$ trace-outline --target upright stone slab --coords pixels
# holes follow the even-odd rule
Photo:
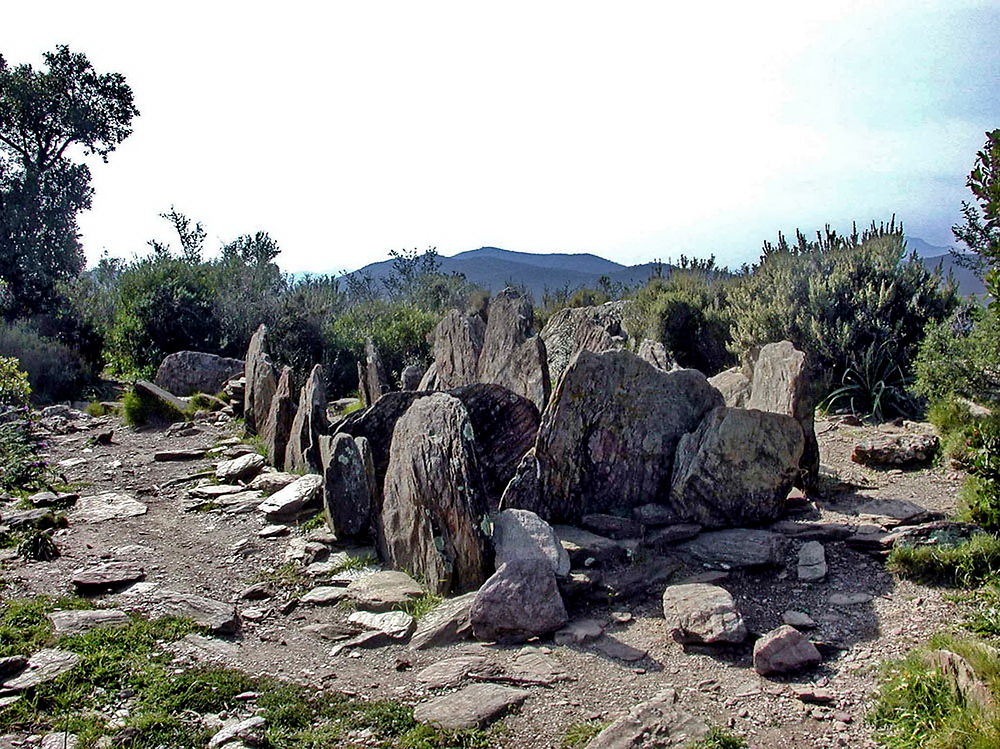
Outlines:
[[[416,390],[423,391],[435,391],[440,390],[439,381],[437,374],[437,367],[436,362],[431,362],[427,369],[423,375]]]
[[[611,351],[599,355],[583,350],[566,370],[543,416],[534,452],[538,465],[538,507],[523,506],[551,522],[575,522],[588,513],[611,513],[663,500],[668,496],[676,446],[683,435],[694,430],[708,411],[722,404],[722,398],[701,373],[694,370],[661,371],[629,351]],[[505,499],[504,507],[516,507]]]
[[[282,369],[266,420],[260,433],[267,453],[267,458],[272,465],[282,468],[284,464],[287,447],[296,413],[296,404],[292,392],[292,368],[287,366]]]
[[[642,340],[638,348],[637,353],[639,357],[661,370],[666,371],[670,371],[675,368],[676,364],[671,356],[661,342],[652,340],[647,338]]]
[[[319,445],[322,463],[324,511],[328,524],[339,539],[369,536],[371,530],[373,495],[374,491],[366,466],[365,457],[354,438],[344,432],[331,436],[319,436]]]
[[[179,351],[171,354],[164,358],[159,367],[154,378],[155,384],[177,396],[187,396],[199,393],[216,394],[221,390],[227,381],[244,373],[245,361],[224,357],[209,353],[190,351]]]
[[[617,301],[597,306],[563,309],[551,317],[540,333],[546,347],[549,375],[554,387],[574,356],[582,351],[597,353],[625,348],[628,337],[622,325],[627,302]]]
[[[400,378],[400,390],[405,391],[413,391],[418,390],[425,371],[418,365],[412,364],[407,366],[402,370]]]
[[[499,293],[490,301],[482,351],[479,356],[478,382],[498,384],[532,401],[540,411],[544,408],[549,395],[550,387],[545,346],[540,337],[531,335],[533,312],[531,300],[513,289],[508,288]]]
[[[327,431],[326,402],[326,388],[321,365],[315,365],[300,393],[299,405],[292,423],[285,455],[284,470],[291,472],[318,472],[321,468],[321,460],[318,441],[320,435]]]
[[[560,629],[566,622],[568,617],[556,583],[555,574],[550,561],[541,557],[527,557],[505,562],[477,593],[470,612],[470,621],[476,639],[506,643],[517,643]]]
[[[368,338],[365,345],[365,361],[363,365],[359,362],[359,393],[365,406],[370,406],[377,402],[380,397],[391,390],[391,384],[381,357],[372,340]]]
[[[714,387],[719,390],[723,397],[727,406],[743,408],[747,406],[751,391],[751,382],[740,367],[734,367],[709,378],[709,383]]]
[[[276,368],[268,356],[266,338],[267,330],[265,325],[260,325],[251,339],[246,358],[246,383],[244,399],[244,414],[245,428],[249,434],[257,434],[266,422],[271,402],[277,387],[277,377]]]
[[[805,442],[800,464],[803,484],[806,488],[815,486],[819,472],[819,449],[814,427],[815,395],[805,354],[797,349],[788,340],[763,346],[757,358],[754,367],[751,392],[746,408],[783,414],[794,417],[802,428]]]
[[[385,480],[381,520],[381,529],[390,565],[409,571],[425,581],[429,590],[434,593],[463,592],[479,587],[486,577],[489,561],[488,548],[482,525],[488,509],[475,450],[473,428],[467,411],[458,399],[441,392],[418,399],[396,423]]]
[[[433,350],[434,355],[436,384],[438,389],[446,390],[474,383],[478,380],[478,366],[480,354],[484,345],[485,325],[481,317],[464,313],[453,309],[447,313],[435,328]]]
[[[801,427],[794,418],[777,413],[721,407],[710,412],[695,432],[683,436],[678,444],[671,482],[670,507],[686,522],[697,523],[709,528],[734,527],[772,522],[782,516],[785,500],[797,477],[804,443]]]

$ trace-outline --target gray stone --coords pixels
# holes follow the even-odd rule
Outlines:
[[[493,539],[497,566],[514,559],[539,558],[547,560],[557,576],[564,577],[570,572],[570,558],[551,527],[534,513],[526,510],[504,510],[494,518]]]
[[[435,393],[417,400],[397,422],[393,433],[391,455],[386,474],[381,515],[381,531],[389,564],[399,569],[410,570],[424,580],[432,593],[465,592],[479,587],[487,575],[488,549],[482,525],[489,508],[475,451],[475,435],[466,409],[458,399],[443,393]]]
[[[626,350],[598,354],[582,351],[566,370],[547,408],[536,440],[535,455],[539,465],[540,507],[521,506],[552,522],[576,522],[585,514],[628,510],[668,495],[676,446],[683,435],[694,430],[708,411],[721,404],[721,397],[698,371],[684,370],[664,373]]]
[[[873,437],[854,446],[851,456],[852,461],[868,466],[877,467],[895,467],[919,465],[929,463],[937,453],[940,443],[939,439],[936,435],[918,434],[892,434]]]
[[[500,385],[534,403],[539,410],[543,410],[549,397],[550,385],[545,345],[540,337],[531,335],[533,312],[531,300],[515,290],[509,288],[500,292],[490,301],[483,345],[478,360],[478,381]]]
[[[478,655],[466,655],[448,658],[435,662],[426,667],[416,674],[416,680],[431,690],[457,687],[470,673],[486,666],[488,658]]]
[[[446,646],[470,638],[472,631],[469,619],[471,608],[477,592],[471,592],[454,598],[446,600],[421,619],[410,641],[410,648],[415,650]]]
[[[827,569],[825,550],[822,544],[817,541],[808,541],[802,545],[799,551],[797,574],[799,580],[805,582],[817,582],[822,580],[826,577]]]
[[[405,391],[414,391],[420,389],[420,383],[424,374],[424,370],[418,365],[411,364],[405,367],[402,371],[400,379],[400,390]]]
[[[786,610],[782,616],[782,622],[787,625],[792,626],[798,629],[811,629],[816,627],[815,621],[807,614],[803,612],[792,610]]]
[[[647,528],[643,535],[643,544],[648,547],[656,549],[666,549],[678,543],[696,537],[702,530],[702,526],[697,524],[677,524],[659,527]]]
[[[323,481],[323,506],[328,525],[339,538],[368,537],[371,533],[375,489],[364,458],[355,439],[348,434],[339,433],[333,436],[320,436],[319,443]]]
[[[571,621],[564,627],[554,633],[554,642],[558,645],[580,645],[596,639],[602,636],[604,632],[604,625],[598,620],[586,618]]]
[[[813,643],[792,626],[782,625],[763,636],[755,642],[753,652],[753,662],[755,670],[762,675],[786,673],[814,666],[821,661],[821,655]]]
[[[691,583],[671,586],[665,590],[662,601],[664,614],[670,634],[677,642],[710,644],[721,643],[740,643],[747,637],[747,629],[730,593],[723,588],[706,584]]]
[[[438,697],[417,706],[414,711],[414,719],[421,723],[429,724],[447,730],[466,730],[482,727],[514,706],[522,704],[529,695],[529,691],[499,685],[483,683],[468,686],[458,691]]]
[[[413,632],[415,623],[412,616],[402,611],[392,611],[379,613],[364,611],[356,611],[349,616],[348,621],[365,629],[378,631],[395,640],[404,640]]]
[[[463,313],[453,309],[446,314],[435,328],[433,349],[434,367],[436,389],[446,390],[478,382],[478,363],[484,342],[486,326],[481,317]]]
[[[689,522],[696,522],[708,527],[725,527],[751,525],[775,520],[784,513],[785,499],[799,475],[799,466],[804,442],[800,425],[794,418],[776,413],[721,407],[709,412],[696,431],[681,438],[678,444],[670,490],[671,506]]]
[[[664,371],[670,371],[677,367],[676,363],[672,357],[661,342],[652,340],[647,338],[642,340],[637,350],[637,355],[657,368]]]
[[[13,678],[9,679],[1,685],[4,689],[19,691],[29,689],[53,680],[75,667],[80,662],[80,656],[72,652],[53,648],[46,648],[34,653],[29,659],[27,665],[23,671]]]
[[[283,468],[288,444],[297,410],[296,401],[292,392],[293,369],[287,366],[281,370],[268,412],[260,433],[267,456],[272,465]]]
[[[740,367],[734,367],[709,378],[709,383],[721,393],[727,407],[738,408],[746,408],[751,394],[752,384]]]
[[[645,526],[658,526],[671,525],[680,523],[682,519],[674,509],[667,505],[654,503],[643,504],[632,509],[632,517],[639,523]]]
[[[483,677],[488,680],[495,681],[501,681],[519,686],[551,686],[558,682],[574,680],[569,672],[554,658],[536,647],[525,647],[517,653],[500,675]]]
[[[298,407],[292,422],[285,454],[284,469],[290,472],[317,472],[321,470],[321,459],[318,441],[320,435],[325,434],[328,428],[326,413],[326,388],[321,365],[315,365],[301,390]]]
[[[361,577],[351,582],[347,587],[348,595],[360,609],[379,612],[394,609],[424,595],[424,590],[407,573],[396,571],[381,571]]]
[[[867,593],[859,592],[855,593],[834,593],[829,598],[829,604],[836,606],[853,606],[868,603],[873,600],[873,596]]]
[[[977,674],[975,670],[965,658],[948,650],[938,649],[926,654],[925,661],[947,680],[953,691],[957,693],[964,702],[985,712],[993,710],[996,704],[996,700],[990,688]]]
[[[605,635],[592,642],[589,646],[600,653],[605,657],[629,663],[634,663],[642,660],[647,657],[648,651],[644,649],[634,647],[615,638]]]
[[[905,525],[918,523],[927,518],[929,513],[925,508],[906,500],[884,499],[875,499],[857,506],[856,511],[859,515],[873,516],[878,519],[880,525],[886,526]]]
[[[176,462],[197,460],[205,457],[208,450],[207,448],[192,448],[188,449],[171,449],[154,452],[153,457],[154,462]]]
[[[610,565],[622,563],[628,559],[628,549],[623,545],[615,541],[572,526],[558,525],[553,527],[563,547],[567,552],[573,566]]]
[[[188,405],[187,401],[146,380],[139,379],[135,381],[134,388],[137,393],[147,398],[152,398],[160,402],[161,404],[177,414],[183,414],[187,411]]]
[[[161,363],[154,378],[154,383],[177,396],[188,396],[197,393],[215,394],[221,391],[226,382],[232,378],[242,376],[244,372],[245,362],[241,360],[223,357],[214,354],[190,351],[182,351],[168,355]]]
[[[676,547],[681,551],[708,566],[721,569],[736,569],[779,565],[783,562],[785,541],[783,536],[763,530],[747,529],[732,529],[705,533]]]
[[[423,375],[417,388],[416,389],[420,391],[435,391],[440,390],[439,381],[437,375],[437,366],[435,362],[431,362]]]
[[[549,375],[554,387],[574,357],[582,351],[597,353],[625,348],[627,336],[622,324],[627,302],[617,301],[597,306],[563,309],[553,315],[547,322],[540,333],[546,347]]]
[[[225,484],[209,484],[204,486],[194,487],[188,490],[187,494],[191,497],[198,499],[214,500],[229,495],[240,493],[244,492],[244,487],[239,485]]]
[[[130,622],[128,615],[122,611],[111,609],[99,609],[97,610],[76,610],[54,611],[47,616],[53,622],[53,634],[57,637],[81,634],[95,628],[115,628],[125,626]]]
[[[681,709],[677,704],[677,695],[673,689],[666,689],[656,694],[651,700],[635,706],[624,716],[613,722],[594,737],[587,746],[588,749],[632,749],[636,747],[687,747],[708,735],[709,728],[703,719]]]
[[[77,735],[67,732],[55,732],[44,735],[38,748],[43,749],[78,749],[80,742]]]
[[[566,610],[558,590],[551,564],[546,559],[530,558],[510,561],[500,566],[496,573],[485,582],[476,595],[470,614],[473,633],[476,639],[506,643],[524,642],[532,637],[542,635],[560,628],[567,620]]]
[[[634,520],[617,516],[599,513],[592,513],[583,516],[580,523],[581,527],[598,535],[620,540],[640,537],[642,533],[642,526]]]
[[[200,596],[175,591],[165,590],[159,593],[156,606],[160,615],[190,619],[200,626],[205,627],[216,634],[233,634],[239,629],[239,617],[235,605]]]
[[[346,587],[332,586],[317,586],[306,593],[299,599],[301,603],[307,604],[322,605],[337,603],[350,597],[349,592]]]
[[[249,434],[258,434],[266,422],[270,410],[271,402],[277,388],[277,370],[268,355],[266,338],[267,330],[266,325],[260,325],[253,335],[249,344],[246,359],[245,371],[244,420],[246,429]]]
[[[105,562],[90,567],[77,569],[72,574],[71,580],[74,586],[82,592],[92,593],[116,588],[145,578],[145,574],[142,568],[126,562]]]
[[[241,745],[262,746],[266,744],[265,730],[267,722],[264,717],[257,715],[238,720],[234,719],[226,722],[223,728],[213,735],[208,744],[208,749],[214,749],[228,744],[235,741],[246,742]]]
[[[259,505],[259,510],[264,513],[268,520],[280,520],[293,518],[312,505],[319,499],[324,477],[314,474],[308,474],[300,477],[291,484],[273,494]]]
[[[285,472],[275,471],[260,474],[247,485],[247,489],[254,491],[261,491],[264,495],[269,495],[281,490],[293,483],[300,477],[297,475]]]
[[[383,395],[391,390],[391,384],[380,354],[370,338],[365,342],[365,362],[358,362],[359,382],[359,393],[364,406],[370,406],[377,402]]]
[[[101,522],[138,516],[146,514],[147,506],[129,494],[114,492],[105,492],[100,494],[82,497],[70,514],[70,518],[75,522]]]

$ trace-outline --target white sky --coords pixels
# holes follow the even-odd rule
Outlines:
[[[10,63],[40,63],[42,52],[62,43],[87,54],[98,70],[125,73],[141,112],[133,134],[105,164],[93,165],[96,198],[80,222],[89,257],[141,253],[150,237],[168,238],[167,226],[157,215],[173,206],[206,224],[211,248],[239,234],[267,230],[284,248],[279,262],[285,270],[337,271],[384,259],[388,249],[437,247],[444,255],[488,245],[523,251],[593,252],[625,263],[714,252],[729,265],[756,258],[760,243],[778,232],[900,216],[910,234],[945,245],[967,192],[963,183],[986,131],[1000,125],[1000,3],[964,0],[713,3],[469,2],[78,2],[6,4],[0,22],[0,50]]]

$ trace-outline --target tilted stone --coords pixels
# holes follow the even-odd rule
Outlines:
[[[265,458],[257,453],[250,453],[233,459],[220,462],[216,469],[216,477],[219,481],[227,483],[240,482],[246,482],[252,480],[265,467]]]
[[[602,730],[588,745],[588,749],[631,749],[635,747],[685,747],[693,744],[706,736],[710,729],[702,718],[680,708],[675,691],[670,688],[657,693],[651,700],[640,704]]]
[[[533,637],[560,629],[567,621],[567,614],[556,584],[555,574],[549,561],[539,557],[507,561],[485,582],[476,595],[470,614],[474,636],[478,639],[506,643],[524,642]]]
[[[549,396],[550,386],[546,352],[543,340],[538,336],[531,336],[533,309],[530,299],[509,288],[502,291],[490,300],[483,345],[478,362],[478,381],[500,385],[532,401],[540,411],[544,408]]]
[[[562,309],[553,315],[545,325],[540,333],[546,348],[549,374],[553,387],[557,386],[563,372],[575,356],[582,351],[597,353],[625,348],[628,337],[622,325],[627,302],[617,301],[597,306]]]
[[[326,433],[328,426],[326,414],[326,388],[321,365],[315,365],[301,390],[298,407],[292,422],[285,454],[284,469],[291,472],[318,472],[321,468],[321,459],[318,441],[320,436]]]
[[[292,519],[304,510],[313,505],[320,495],[324,477],[316,474],[308,474],[298,478],[291,484],[273,494],[259,505],[259,509],[270,520]]]
[[[246,382],[244,398],[244,416],[245,428],[249,434],[258,434],[266,422],[270,407],[277,385],[277,375],[276,368],[268,355],[266,339],[267,329],[265,325],[260,325],[253,335],[249,344],[246,359],[245,372]]]
[[[435,329],[434,334],[433,354],[437,389],[446,390],[475,383],[478,378],[478,362],[484,343],[486,325],[478,315],[464,313],[453,309],[444,316]]]
[[[734,569],[780,565],[784,558],[785,539],[782,535],[766,531],[753,529],[731,529],[705,533],[680,545],[677,549],[710,567],[725,569]]]
[[[446,646],[466,639],[471,636],[470,611],[476,595],[475,591],[446,600],[421,619],[410,642],[410,649],[422,649]]]
[[[265,422],[260,432],[270,464],[283,469],[289,439],[297,409],[296,401],[292,392],[292,382],[293,372],[291,368],[286,366],[281,371]]]
[[[752,384],[741,367],[734,367],[709,378],[709,383],[722,393],[726,406],[742,408],[746,407],[751,394]]]
[[[637,355],[654,366],[664,371],[670,371],[676,368],[676,363],[661,342],[648,339],[643,339],[637,350]]]
[[[373,500],[375,489],[371,482],[365,460],[354,437],[344,433],[339,433],[333,436],[320,436],[319,441],[323,480],[323,500],[324,512],[329,526],[339,538],[366,536],[370,534],[372,523]]]
[[[492,538],[494,546],[497,566],[515,559],[540,558],[548,561],[557,576],[564,577],[570,572],[570,557],[551,526],[531,511],[523,510],[504,510],[495,517]]]

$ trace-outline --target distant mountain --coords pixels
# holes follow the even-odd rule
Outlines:
[[[483,247],[439,259],[441,271],[445,273],[461,273],[471,282],[492,292],[497,292],[509,285],[524,286],[539,302],[546,289],[555,290],[567,287],[572,290],[582,286],[594,287],[602,276],[606,276],[613,282],[620,282],[632,287],[645,283],[652,274],[654,263],[626,266],[592,254],[575,254],[561,253],[539,254],[510,251],[493,247]],[[392,261],[383,261],[365,266],[354,273],[367,274],[377,281],[392,273]]]
[[[915,252],[921,261],[930,269],[939,269],[946,277],[950,272],[958,284],[959,292],[964,296],[980,296],[987,293],[983,281],[973,271],[958,264],[949,247],[935,246],[917,237],[907,236],[906,243],[908,252]]]
[[[939,246],[933,245],[918,237],[905,236],[907,253],[916,252],[919,258],[930,258],[939,257],[950,253],[951,248],[946,246]]]

